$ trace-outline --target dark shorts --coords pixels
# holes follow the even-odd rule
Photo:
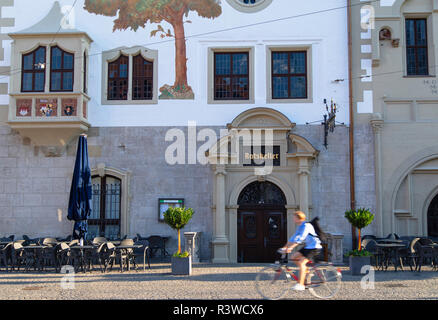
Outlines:
[[[321,253],[321,249],[305,249],[303,248],[298,251],[299,252],[303,255],[303,256],[309,260],[315,260],[315,256],[316,257]]]

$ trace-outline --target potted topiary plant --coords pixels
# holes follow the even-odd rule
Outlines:
[[[346,255],[349,257],[349,264],[352,275],[360,275],[362,267],[366,265],[370,265],[371,253],[366,250],[362,249],[361,240],[361,230],[373,222],[374,216],[369,209],[360,208],[356,210],[350,210],[345,212],[345,217],[350,223],[354,227],[358,230],[358,248],[351,251]]]
[[[180,231],[189,221],[192,217],[193,213],[193,209],[189,208],[170,207],[164,214],[164,219],[165,223],[178,232],[178,251],[174,254],[171,259],[172,270],[172,274],[177,275],[191,275],[192,269],[192,263],[190,254],[186,251],[182,253],[181,250],[181,244]]]

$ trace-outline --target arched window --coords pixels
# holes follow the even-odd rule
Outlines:
[[[21,92],[43,92],[45,85],[45,76],[46,54],[46,47],[40,47],[35,50],[29,53],[22,56],[22,85]]]
[[[129,60],[127,56],[121,55],[118,59],[112,62],[108,63],[108,100],[128,100],[128,81],[129,67],[128,69]]]
[[[262,10],[268,6],[272,3],[272,0],[227,0],[230,5],[237,10],[242,12],[249,13],[253,13]]]
[[[74,54],[66,52],[56,46],[51,48],[51,66],[50,75],[51,73],[50,91],[73,91],[73,85],[74,63]]]
[[[88,238],[92,239],[97,236],[103,236],[108,239],[113,239],[120,238],[121,234],[121,195],[122,191],[121,186],[121,180],[115,177],[108,175],[102,176],[93,176],[92,181],[93,198],[92,199],[92,212],[88,221],[89,226],[88,233]]]
[[[238,203],[240,206],[245,205],[274,205],[283,206],[287,203],[286,198],[282,190],[276,185],[270,182],[260,182],[256,181],[256,182],[251,183],[243,189],[238,198]]]
[[[153,96],[153,63],[143,58],[141,54],[137,54],[139,55],[133,57],[133,72],[132,95],[133,93],[132,100],[151,100]]]

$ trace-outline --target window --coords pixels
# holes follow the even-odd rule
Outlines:
[[[83,90],[86,94],[87,92],[87,57],[88,59],[86,50],[84,53],[83,60]]]
[[[158,50],[154,50],[139,46],[129,47],[131,48],[124,47],[102,52],[102,83],[104,84],[101,88],[102,105],[141,105],[154,104],[158,103]]]
[[[69,53],[64,51],[58,47],[51,47],[51,68],[50,75],[51,73],[50,91],[73,91],[73,84],[74,62],[74,54]]]
[[[153,63],[143,58],[141,54],[137,54],[139,55],[133,57],[133,72],[132,93],[133,93],[132,100],[151,100],[153,96]]]
[[[108,63],[108,100],[128,100],[128,79],[129,69],[128,71],[129,60],[128,56],[121,55],[116,61]]]
[[[249,52],[235,52],[231,53],[221,52],[220,53],[216,52],[214,55],[214,100],[249,100]]]
[[[428,54],[427,31],[427,23],[426,19],[406,19],[406,46],[407,54],[406,52],[407,62],[407,75],[428,75]]]
[[[45,87],[45,76],[46,54],[46,50],[44,47],[40,47],[30,53],[26,54],[22,56],[22,92],[43,92]]]
[[[234,8],[239,11],[247,13],[253,13],[262,10],[268,6],[272,3],[272,0],[227,0],[228,3]]]
[[[272,53],[272,99],[306,99],[308,95],[307,94],[307,51],[296,51],[286,52],[282,51],[278,52],[274,51]]]
[[[103,236],[110,240],[120,238],[121,204],[121,180],[109,175],[92,177],[92,188],[93,192],[92,205],[92,211],[88,221],[89,227],[88,233],[90,238],[93,238],[97,236]]]

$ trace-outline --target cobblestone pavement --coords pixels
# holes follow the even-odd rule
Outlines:
[[[120,273],[118,269],[104,274],[97,270],[91,273],[79,273],[75,275],[74,289],[63,289],[61,285],[64,275],[55,273],[51,271],[42,273],[34,272],[0,272],[0,299],[45,299],[167,299],[261,299],[255,288],[255,275],[265,264],[234,264],[225,265],[197,264],[193,266],[193,276],[172,276],[169,263],[154,263],[150,269]],[[362,277],[349,275],[348,267],[341,267],[343,274],[342,288],[336,299],[372,300],[377,299],[438,299],[438,272],[426,268],[421,273],[408,271],[400,272],[389,271],[385,272],[375,271],[375,289],[363,290],[360,285]],[[315,299],[309,292],[296,292],[290,291],[284,299]]]

